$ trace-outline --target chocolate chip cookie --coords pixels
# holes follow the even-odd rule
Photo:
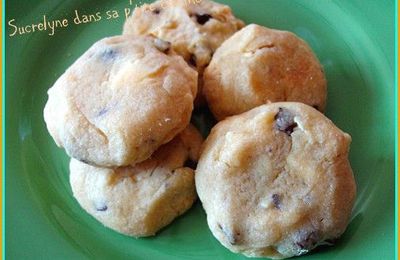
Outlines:
[[[197,90],[197,72],[193,69],[179,56],[168,52],[169,44],[155,37],[131,36],[117,36],[103,39],[97,42],[76,61],[56,82],[48,92],[49,97],[44,110],[44,118],[50,133],[58,146],[64,147],[69,156],[88,164],[96,166],[109,167],[132,165],[145,160],[163,144],[168,142],[188,125],[193,107],[193,103]]]
[[[198,195],[207,214],[208,224],[214,236],[226,247],[234,252],[239,252],[247,256],[256,257],[285,258],[305,254],[317,246],[340,236],[345,230],[349,220],[355,197],[356,187],[348,156],[351,137],[343,132],[321,113],[315,109],[302,103],[288,102],[279,102],[260,106],[240,115],[234,116],[218,123],[213,129],[204,143],[204,148],[197,166],[195,178]]]
[[[173,50],[184,58],[190,65],[198,70],[200,78],[199,83],[199,89],[201,89],[201,81],[204,68],[208,65],[215,50],[228,38],[238,30],[244,26],[244,23],[233,15],[230,7],[212,1],[204,0],[161,0],[151,4],[145,4],[135,9],[132,15],[129,17],[124,26],[123,34],[152,35],[164,40],[170,42]]]
[[[151,158],[134,166],[119,167],[112,169],[95,167],[72,159],[70,165],[70,182],[74,196],[82,207],[91,215],[106,226],[123,234],[136,237],[149,236],[153,235],[191,207],[196,198],[194,179],[194,170],[184,166],[187,161],[197,162],[202,138],[194,127],[190,126],[170,142],[162,146],[153,154]]]
[[[203,93],[211,110],[216,118],[221,120],[229,116],[236,115],[268,102],[289,101],[302,102],[323,111],[326,103],[327,89],[325,76],[321,65],[311,49],[304,41],[291,32],[269,29],[259,25],[251,24],[236,33],[222,44],[213,57],[210,64],[204,72]]]

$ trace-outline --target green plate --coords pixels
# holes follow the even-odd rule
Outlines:
[[[78,25],[70,24],[65,28],[58,28],[53,36],[48,36],[49,30],[10,37],[13,29],[6,24],[6,87],[5,91],[6,111],[6,172],[5,176],[6,258],[11,259],[178,259],[240,259],[244,257],[229,252],[214,239],[207,227],[205,214],[198,202],[187,214],[179,218],[153,238],[137,239],[126,237],[104,227],[83,211],[72,197],[68,179],[68,159],[64,151],[56,147],[46,130],[42,114],[47,97],[46,91],[65,69],[93,43],[103,37],[120,34],[124,18],[108,20],[104,17],[101,21]],[[329,85],[327,115],[342,129],[353,136],[350,158],[358,186],[358,193],[350,225],[336,246],[319,249],[303,258],[312,259],[394,259],[394,142],[394,105],[395,99],[394,76],[394,19],[395,1],[335,0],[280,1],[264,0],[226,0],[237,16],[245,21],[294,32],[306,40],[312,47],[325,67]],[[14,24],[21,25],[39,22],[46,13],[48,21],[66,17],[71,21],[76,9],[81,14],[103,12],[114,9],[123,12],[124,8],[130,6],[129,0],[112,1],[100,0],[45,0],[41,1],[19,0],[7,0],[5,22],[15,19]],[[133,0],[133,5],[142,1]]]

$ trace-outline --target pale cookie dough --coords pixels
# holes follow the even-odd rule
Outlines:
[[[189,64],[198,69],[199,73],[199,81],[201,81],[204,68],[208,65],[215,50],[228,38],[238,30],[244,26],[244,23],[233,15],[229,6],[224,5],[206,0],[161,0],[151,4],[147,4],[135,9],[133,13],[125,23],[123,33],[126,34],[153,35],[166,41],[171,42],[173,50],[184,58]],[[199,91],[201,88],[201,82],[199,82]]]
[[[345,230],[350,217],[356,190],[355,182],[348,156],[351,137],[339,129],[321,113],[311,107],[301,103],[281,102],[261,106],[240,115],[231,117],[217,124],[204,143],[204,147],[197,166],[195,178],[198,195],[207,214],[208,224],[214,236],[226,247],[234,252],[238,252],[251,257],[285,258],[304,254],[328,240],[338,238]]]
[[[216,118],[221,120],[226,117],[239,114],[258,106],[269,102],[288,101],[293,101],[305,103],[318,109],[324,111],[327,93],[327,84],[321,64],[308,45],[291,32],[269,29],[252,23],[236,33],[222,44],[213,57],[210,64],[204,72],[203,93],[211,110]]]
[[[161,147],[147,160],[134,166],[123,167],[112,169],[94,167],[72,159],[70,165],[70,182],[74,196],[82,207],[91,215],[106,226],[121,233],[131,236],[140,237],[153,235],[191,207],[196,198],[194,179],[194,171],[184,165],[187,160],[197,161],[202,138],[195,128],[190,126],[170,142]]]
[[[197,88],[197,72],[188,66],[186,62],[179,56],[172,54],[166,54],[170,47],[168,43],[154,37],[132,36],[116,36],[103,39],[96,43],[85,53],[62,75],[48,92],[49,98],[44,111],[44,117],[48,129],[58,146],[64,147],[69,156],[86,163],[97,166],[107,167],[133,165],[146,159],[161,145],[168,142],[188,125],[193,107],[193,103]]]

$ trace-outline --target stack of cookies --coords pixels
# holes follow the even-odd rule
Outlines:
[[[348,223],[355,197],[355,182],[348,159],[350,136],[339,129],[321,113],[325,110],[327,87],[322,67],[308,45],[292,33],[270,29],[252,24],[247,26],[233,15],[230,7],[206,0],[163,0],[136,8],[124,26],[123,35],[103,39],[97,42],[62,75],[48,92],[49,98],[44,111],[44,117],[49,131],[58,146],[63,147],[71,158],[70,167],[70,182],[74,197],[87,212],[105,225],[121,233],[136,237],[153,235],[191,207],[198,195],[207,214],[208,224],[214,236],[228,249],[250,256],[284,258],[306,253],[319,245],[338,238],[344,231]],[[201,135],[190,122],[194,107],[209,107],[218,122],[204,142]]]

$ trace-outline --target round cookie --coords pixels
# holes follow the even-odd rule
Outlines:
[[[204,72],[203,93],[211,110],[216,118],[221,120],[226,117],[239,114],[258,106],[269,102],[290,101],[301,102],[314,107],[321,111],[324,111],[327,93],[326,81],[321,64],[308,45],[291,32],[269,29],[252,23],[236,33],[222,44],[213,57],[210,64]]]
[[[261,106],[240,115],[234,116],[218,123],[213,129],[203,145],[203,150],[197,166],[195,178],[198,195],[207,214],[208,224],[214,236],[226,247],[234,252],[238,252],[251,257],[285,258],[304,254],[328,240],[338,238],[346,229],[354,202],[356,189],[354,177],[348,159],[348,154],[351,137],[339,129],[321,113],[311,107],[301,103],[289,102],[279,102]]]
[[[191,68],[180,56],[172,54],[165,54],[169,49],[168,43],[154,37],[132,36],[116,36],[98,41],[85,53],[62,75],[48,92],[49,97],[44,110],[44,117],[48,129],[58,146],[64,147],[69,156],[86,163],[97,166],[107,167],[133,165],[146,159],[161,145],[168,142],[188,125],[193,107],[193,103],[197,88],[197,72]]]
[[[184,166],[187,160],[197,161],[202,138],[195,128],[190,126],[170,142],[162,146],[147,160],[134,166],[121,167],[113,169],[94,167],[72,159],[70,165],[70,182],[74,196],[82,207],[91,215],[106,226],[121,233],[135,237],[150,236],[173,221],[176,217],[182,214],[191,207],[196,198],[193,170]]]
[[[228,38],[245,25],[242,21],[234,17],[229,6],[224,5],[206,0],[161,0],[151,4],[144,4],[143,6],[136,8],[132,14],[125,23],[123,31],[124,34],[153,35],[166,41],[171,42],[173,50],[184,58],[189,64],[198,69],[199,73],[199,81],[201,81],[204,68],[208,65],[215,50]],[[201,82],[199,82],[199,91],[201,88]]]

